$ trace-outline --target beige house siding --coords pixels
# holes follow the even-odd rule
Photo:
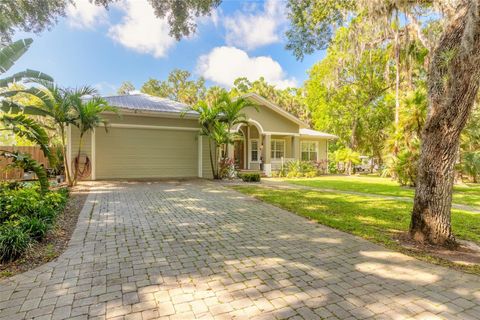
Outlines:
[[[298,135],[299,129],[299,125],[276,112],[265,106],[259,106],[258,112],[253,108],[248,108],[244,110],[247,119],[256,121],[260,124],[264,132],[274,132],[297,133]]]
[[[313,141],[318,143],[318,157],[320,161],[322,160],[326,160],[328,157],[327,153],[328,151],[327,144],[328,146],[328,140],[326,139],[310,138],[306,138],[302,137],[300,140],[300,149],[299,156],[301,159],[301,147],[302,141]]]
[[[153,178],[176,177],[196,177],[198,173],[198,147],[196,138],[197,132],[192,131],[127,128],[110,128],[108,134],[97,129],[96,134],[96,179],[126,178]]]
[[[74,168],[74,161],[78,154],[80,141],[79,136],[79,131],[77,127],[71,126],[70,130],[71,141],[71,145],[69,149],[70,151],[70,159],[71,164],[70,166],[72,173]],[[82,147],[80,152],[82,155],[86,155],[89,159],[91,164],[92,160],[93,162],[92,155],[91,144],[92,140],[90,131],[84,134],[82,141]],[[83,178],[88,180],[92,177],[89,175]]]

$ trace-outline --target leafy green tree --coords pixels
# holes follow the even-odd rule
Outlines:
[[[208,103],[212,103],[216,100],[218,99],[225,94],[228,94],[228,92],[225,88],[217,86],[212,86],[208,88],[205,95],[205,101]]]
[[[470,176],[472,179],[473,183],[478,183],[480,175],[480,151],[473,151],[471,152],[465,152],[463,156],[462,167],[463,172]]]
[[[0,38],[9,41],[15,30],[27,32],[40,32],[51,27],[56,24],[58,18],[64,16],[67,5],[75,2],[72,0],[2,0],[0,3]],[[196,30],[196,23],[195,19],[200,16],[209,15],[211,11],[220,5],[221,0],[148,0],[157,18],[167,18],[170,28],[170,34],[179,40],[183,37],[193,34]],[[117,2],[117,0],[92,0],[90,2],[107,7],[111,4]]]
[[[384,132],[390,124],[393,117],[391,110],[391,101],[388,92],[392,85],[385,77],[385,71],[388,61],[387,52],[383,49],[366,49],[359,52],[353,49],[349,37],[349,29],[344,27],[338,30],[332,45],[328,48],[326,57],[320,62],[314,65],[309,74],[309,78],[305,85],[307,106],[309,107],[315,127],[319,129],[331,132],[340,137],[340,142],[354,151],[361,152],[369,151],[378,156],[382,151]]]
[[[465,128],[462,133],[461,139],[460,152],[461,169],[463,174],[465,174],[471,178],[473,182],[478,182],[480,179],[480,105],[477,100],[475,108]]]
[[[190,80],[191,74],[187,71],[178,69],[174,69],[168,76],[167,80],[163,81],[151,79],[144,83],[141,89],[142,92],[152,95],[166,98],[181,102],[190,105],[196,104],[200,100],[204,99],[206,90],[205,85],[205,80],[201,78],[197,80]]]
[[[240,96],[247,93],[255,93],[276,104],[283,109],[291,113],[306,122],[310,122],[310,115],[304,101],[302,89],[295,88],[277,89],[274,85],[267,83],[265,79],[262,77],[255,81],[251,82],[245,77],[241,77],[236,79],[230,93],[234,97]]]
[[[442,11],[431,15],[443,20],[441,36],[425,48],[433,48],[429,58],[427,87],[429,88],[427,117],[423,131],[416,192],[410,230],[411,237],[418,241],[454,247],[456,243],[451,228],[450,212],[454,177],[454,167],[456,162],[461,133],[472,110],[480,84],[480,0],[454,2],[448,1],[410,1],[378,0],[353,2],[349,1],[315,0],[303,1],[289,0],[289,15],[292,25],[288,35],[289,41],[288,46],[299,59],[305,54],[329,44],[335,29],[339,25],[349,22],[354,17],[364,13],[375,16],[377,20],[391,17],[391,10],[377,10],[392,8],[408,13],[413,16],[413,13],[427,10],[434,11],[441,7]],[[415,33],[422,42],[423,29],[417,27]]]
[[[129,94],[130,92],[135,90],[135,86],[130,82],[128,81],[126,81],[122,83],[117,91],[118,94],[121,95]]]
[[[341,162],[345,164],[345,172],[350,176],[353,172],[353,165],[358,164],[361,162],[359,153],[349,148],[344,148],[336,150],[333,154],[334,158],[337,163]]]

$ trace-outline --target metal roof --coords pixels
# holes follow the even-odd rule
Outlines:
[[[334,135],[318,131],[310,129],[305,128],[301,128],[300,130],[300,134],[301,136],[318,137],[330,139],[338,139],[338,137]]]
[[[150,111],[172,113],[180,113],[185,112],[188,107],[188,105],[168,99],[159,97],[152,96],[147,94],[140,93],[136,94],[130,94],[114,96],[110,96],[102,97],[111,105],[123,109],[137,110]]]

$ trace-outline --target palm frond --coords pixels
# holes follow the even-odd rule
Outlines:
[[[9,70],[20,57],[26,52],[33,41],[30,37],[25,39],[18,40],[6,46],[0,48],[0,74],[2,74]]]
[[[14,101],[6,100],[2,100],[0,106],[0,110],[6,113],[16,114],[21,113],[31,115],[46,116],[50,114],[44,110],[43,110],[37,106],[24,105],[16,102]]]
[[[5,87],[9,84],[15,82],[17,82],[23,80],[27,82],[44,81],[53,82],[53,78],[50,76],[46,74],[39,71],[28,69],[25,70],[14,74],[13,75],[6,78],[0,79],[0,87]]]
[[[45,168],[39,163],[35,160],[30,157],[30,155],[17,152],[4,151],[0,150],[0,156],[11,160],[13,162],[8,166],[14,167],[21,168],[25,171],[32,171],[36,174],[40,184],[41,192],[46,193],[49,187],[48,176]]]
[[[0,97],[11,98],[12,98],[18,94],[26,94],[34,97],[40,100],[41,103],[45,105],[48,109],[53,108],[54,102],[53,96],[49,90],[42,90],[42,88],[33,87],[27,88],[29,89],[10,90],[0,93]]]
[[[9,114],[5,114],[0,117],[0,122],[4,124],[5,128],[12,131],[15,134],[28,140],[29,141],[39,145],[42,151],[47,158],[51,161],[51,154],[49,146],[49,138],[46,131],[39,123],[23,114],[19,114],[13,115]]]

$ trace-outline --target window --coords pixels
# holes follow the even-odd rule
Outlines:
[[[317,161],[317,143],[315,142],[311,142],[303,141],[301,144],[301,159],[304,161]]]
[[[285,154],[285,141],[283,140],[272,140],[271,143],[271,158],[274,159],[281,159]]]
[[[258,140],[251,140],[251,161],[257,161],[259,160],[258,153]]]

